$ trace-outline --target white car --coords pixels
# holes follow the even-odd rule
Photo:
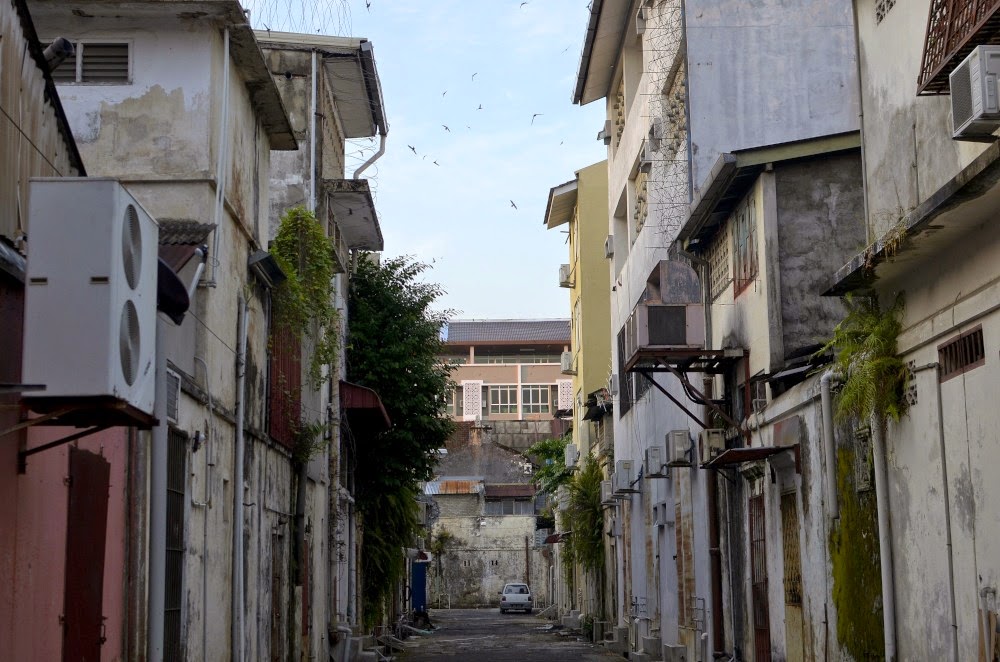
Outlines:
[[[533,602],[531,593],[529,587],[523,583],[507,583],[499,594],[501,596],[500,605],[500,613],[502,614],[512,610],[520,610],[530,614],[533,608]]]

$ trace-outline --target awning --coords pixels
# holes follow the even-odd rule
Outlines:
[[[770,447],[756,447],[729,449],[726,450],[706,464],[707,467],[713,467],[726,466],[756,461],[767,458],[783,451],[794,450],[798,445],[793,446]]]
[[[567,531],[565,532],[559,532],[551,534],[544,540],[544,544],[555,544],[566,541],[572,533],[572,531]]]
[[[536,493],[536,487],[528,482],[523,484],[487,484],[485,487],[485,498],[527,498],[534,497]]]
[[[391,426],[391,421],[377,393],[369,388],[341,380],[339,384],[341,409],[347,417],[349,423],[355,431],[362,431],[370,433],[377,433],[387,431]]]

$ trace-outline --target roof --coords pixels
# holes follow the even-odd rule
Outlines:
[[[590,7],[590,12],[573,95],[573,103],[583,105],[607,96],[615,72],[618,56],[621,51],[632,2],[628,0],[613,2],[601,0],[592,0]]]
[[[339,384],[339,395],[340,405],[355,432],[379,433],[391,428],[391,421],[377,393],[372,389],[356,384],[341,380]]]
[[[534,485],[526,483],[524,484],[489,484],[485,486],[485,497],[490,498],[521,497],[533,497],[536,493],[536,489]]]
[[[158,219],[159,229],[159,257],[167,263],[175,272],[179,272],[194,255],[197,248],[206,242],[208,235],[215,229],[215,224],[201,223],[197,221],[184,219]]]
[[[578,181],[574,179],[559,185],[550,189],[544,220],[548,230],[569,222],[573,216],[573,211],[576,206],[578,187]]]
[[[500,319],[498,320],[453,320],[448,324],[445,342],[449,344],[474,343],[486,344],[494,342],[520,342],[565,343],[570,342],[570,322],[566,319],[547,319],[525,320]]]
[[[368,179],[321,179],[321,189],[324,195],[328,196],[328,201],[344,240],[350,250],[383,251],[384,243]]]
[[[424,487],[424,493],[428,495],[465,495],[478,494],[482,493],[484,489],[483,480],[481,477],[446,477],[427,482]]]

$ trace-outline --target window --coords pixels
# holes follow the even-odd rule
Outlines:
[[[716,238],[710,246],[707,257],[709,263],[711,284],[711,297],[713,301],[724,291],[731,281],[730,264],[730,240],[727,232],[723,230]]]
[[[485,503],[485,515],[490,516],[513,515],[534,515],[535,512],[533,500],[527,499],[501,498],[503,499],[487,499]]]
[[[940,380],[943,381],[962,374],[972,369],[985,364],[985,352],[982,326],[978,326],[943,344],[938,347]]]
[[[74,42],[75,53],[62,62],[51,74],[56,83],[109,83],[126,84],[131,82],[130,71],[130,43],[121,43]]]
[[[477,352],[474,360],[474,364],[560,364],[560,358],[559,354],[539,353],[509,354],[499,353]]]
[[[735,215],[735,224],[733,236],[734,244],[734,269],[735,295],[746,289],[756,278],[758,273],[758,263],[756,229],[755,208],[753,199],[749,196],[739,208]]]
[[[524,385],[521,390],[522,396],[522,412],[526,414],[531,413],[548,413],[550,409],[549,405],[550,401],[549,397],[551,388],[551,385]]]
[[[450,416],[456,416],[456,402],[455,393],[454,389],[449,388],[446,391],[445,399],[446,403],[446,413]]]
[[[633,373],[627,372],[624,369],[626,361],[625,350],[625,336],[626,330],[624,325],[619,332],[617,339],[618,360],[619,400],[618,411],[620,419],[631,408],[633,400],[632,395],[632,387],[634,379]]]
[[[497,385],[488,387],[488,414],[502,414],[517,413],[517,387],[514,385]]]

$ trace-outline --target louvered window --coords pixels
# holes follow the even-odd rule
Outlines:
[[[60,64],[51,74],[57,83],[111,83],[124,84],[130,82],[130,45],[126,43],[110,43],[74,42],[75,53]]]
[[[943,344],[938,347],[940,370],[940,380],[944,381],[985,364],[985,353],[983,333],[981,325]]]

